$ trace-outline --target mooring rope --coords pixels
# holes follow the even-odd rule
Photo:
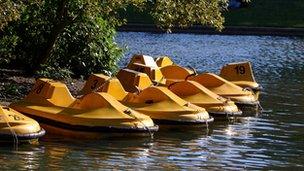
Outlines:
[[[229,114],[230,113],[226,112],[226,117],[228,121],[229,123],[230,121],[230,119]]]
[[[145,125],[139,118],[134,115],[133,115],[131,111],[132,111],[129,107],[128,109],[123,112],[125,113],[137,120],[143,125],[146,130],[148,130],[148,132],[150,136],[151,140],[152,139],[154,138],[153,135],[153,134],[148,126]]]
[[[18,149],[18,146],[19,142],[18,137],[15,131],[14,131],[6,117],[5,113],[3,116],[3,118],[9,128],[10,131],[13,137],[14,141],[14,148],[17,149]]]
[[[153,134],[150,129],[150,128],[145,125],[140,119],[135,116],[134,117],[145,127],[143,128],[147,129],[151,139],[155,138],[154,137]]]
[[[264,110],[260,103],[260,102],[257,103],[259,111],[262,113],[264,112]]]
[[[209,128],[208,119],[206,121],[206,128],[207,132],[209,132]]]
[[[262,114],[264,110],[259,101],[258,100],[257,104],[258,109]],[[243,88],[243,90],[251,91],[253,95],[255,94],[252,88],[248,87],[244,87],[246,88]]]

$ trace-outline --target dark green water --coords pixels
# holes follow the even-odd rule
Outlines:
[[[97,141],[89,141],[78,139],[66,139],[62,137],[54,137],[48,136],[41,140],[40,145],[21,145],[17,150],[9,146],[0,146],[0,170],[12,169],[33,170],[39,169],[58,170],[64,169],[73,170],[135,169],[139,170],[180,169],[195,170],[210,169],[215,170],[284,169],[304,169],[304,39],[298,38],[258,36],[210,36],[178,34],[165,35],[141,33],[119,33],[117,39],[121,45],[128,45],[129,51],[121,61],[120,65],[124,65],[133,53],[143,53],[154,56],[164,54],[172,56],[176,63],[186,66],[191,65],[202,71],[218,72],[224,63],[246,60],[252,61],[257,80],[264,88],[261,99],[261,103],[264,108],[265,112],[259,115],[253,114],[249,117],[245,117],[232,122],[216,122],[210,126],[208,130],[202,128],[186,127],[177,128],[173,127],[162,129],[156,133],[153,139],[147,138],[129,138],[108,139]]]

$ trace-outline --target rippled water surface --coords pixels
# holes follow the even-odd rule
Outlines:
[[[165,55],[172,56],[175,62],[185,66],[190,65],[201,71],[207,71],[218,72],[223,64],[237,61],[250,60],[253,64],[257,80],[264,88],[261,99],[261,103],[265,110],[263,114],[251,116],[228,122],[215,122],[208,129],[188,127],[173,127],[163,128],[155,134],[154,138],[124,138],[108,139],[97,141],[89,141],[48,136],[41,140],[40,145],[21,145],[17,150],[9,146],[0,145],[0,157],[1,169],[76,169],[88,169],[92,170],[99,169],[189,169],[195,170],[208,169],[227,170],[246,169],[278,169],[291,168],[304,169],[304,38],[287,37],[251,36],[231,36],[172,34],[125,33],[119,33],[117,39],[120,45],[128,47],[126,55],[120,62],[121,66],[125,65],[133,53],[144,53],[152,56]]]

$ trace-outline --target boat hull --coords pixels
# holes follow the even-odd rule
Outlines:
[[[24,134],[17,134],[13,135],[15,134],[0,133],[0,142],[14,142],[18,141],[19,143],[24,142],[24,143],[27,142],[37,141],[38,139],[46,134],[46,132],[42,127],[41,130],[39,132]]]

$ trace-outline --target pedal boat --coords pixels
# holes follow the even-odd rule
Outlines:
[[[223,66],[220,72],[219,76],[235,84],[236,85],[246,89],[251,90],[258,96],[258,95],[262,89],[263,89],[261,85],[256,82],[253,71],[251,63],[252,62],[246,61],[243,62],[229,63]],[[161,56],[163,57],[159,57],[155,60],[156,62],[158,67],[163,68],[161,67],[172,66],[176,66],[172,60],[167,56]],[[186,74],[192,74],[194,75],[196,71],[195,72],[193,68],[190,71],[188,68]]]
[[[8,107],[5,107],[0,105],[0,142],[16,142],[14,143],[21,142],[31,142],[36,141],[45,134],[45,130],[41,128],[39,124],[34,120]]]
[[[143,134],[154,132],[158,130],[158,126],[154,124],[150,117],[135,111],[123,105],[107,93],[99,92],[93,92],[77,99],[72,96],[65,84],[49,79],[38,79],[31,92],[22,100],[11,105],[12,108],[27,115],[36,119],[47,126],[46,128],[58,128],[66,132],[68,136],[73,136],[79,134],[85,135],[86,138],[102,138],[104,133],[136,133]]]
[[[205,108],[210,115],[214,117],[229,117],[240,116],[242,113],[234,103],[233,101],[223,98],[216,94],[212,92],[203,86],[193,81],[180,81],[182,82],[177,82],[168,86],[169,90],[184,100],[200,107]],[[142,90],[153,85],[152,81],[147,74],[134,71],[134,70],[125,69],[121,69],[116,76],[120,81],[123,85],[124,89],[130,92],[135,91],[138,89]]]
[[[158,82],[167,86],[168,86],[174,83],[183,81],[187,80],[194,81],[200,84],[214,93],[223,97],[229,99],[233,101],[238,105],[243,106],[243,105],[256,106],[258,105],[258,101],[254,95],[253,91],[248,90],[236,85],[233,83],[215,74],[210,73],[206,73],[198,74],[186,68],[176,65],[169,65],[162,67],[157,66],[156,62],[154,61],[152,57],[143,55],[134,55],[131,60],[127,67],[127,68],[148,74],[154,82]]]
[[[213,122],[213,117],[210,117],[208,113],[205,109],[192,104],[187,102],[180,98],[170,91],[165,87],[160,87],[150,86],[142,90],[135,88],[132,92],[127,92],[122,85],[120,81],[116,78],[111,78],[102,74],[92,74],[88,79],[84,87],[81,92],[81,94],[86,94],[92,92],[92,91],[105,92],[110,94],[123,104],[139,112],[141,112],[151,117],[156,123],[169,124],[196,124],[205,125],[209,122]]]
[[[256,97],[257,100],[259,97],[260,92],[263,90],[262,86],[256,82],[253,71],[251,63],[248,61],[244,61],[246,62],[231,63],[224,65],[221,70],[219,76],[241,87],[245,89],[252,90],[254,93]]]

